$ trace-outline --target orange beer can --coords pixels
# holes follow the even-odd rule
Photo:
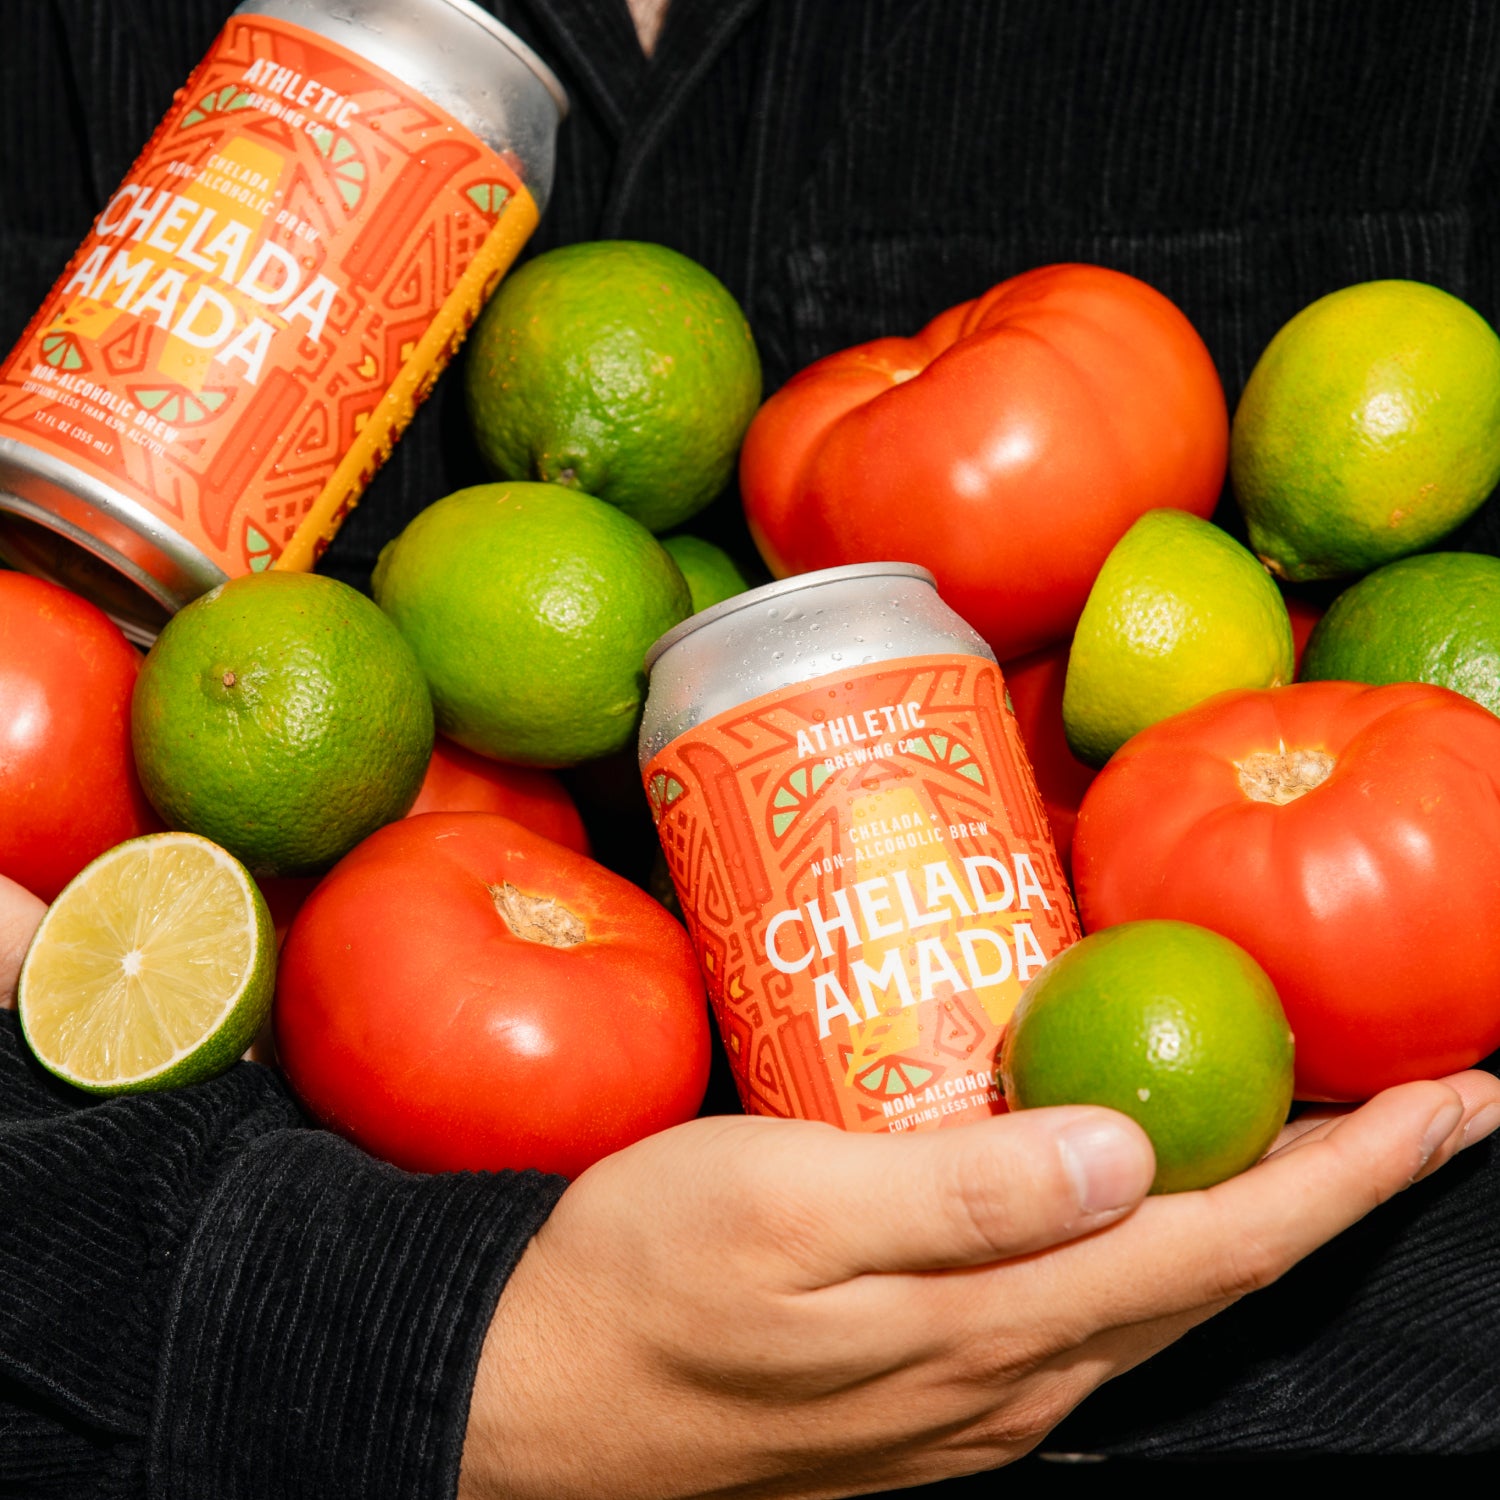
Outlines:
[[[556,132],[568,104],[559,83],[528,47],[470,0],[247,0],[234,12],[0,369],[0,555],[95,599],[138,641],[148,642],[173,611],[228,577],[269,568],[310,569],[385,457],[534,227],[551,187]]]
[[[744,593],[689,618],[652,645],[639,757],[650,807],[743,1105],[749,1113],[820,1120],[855,1131],[895,1133],[964,1123],[1005,1109],[996,1073],[1001,1032],[1028,980],[1080,935],[1077,918],[999,669],[984,640],[939,599],[931,573],[912,564],[874,563],[808,573]]]

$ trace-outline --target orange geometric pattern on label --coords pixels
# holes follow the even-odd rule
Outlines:
[[[659,837],[702,968],[742,1102],[750,1113],[823,1120],[852,1130],[892,1132],[949,1125],[1005,1108],[994,1075],[1000,1034],[1028,979],[1080,935],[1077,919],[997,667],[983,657],[943,655],[910,658],[825,676],[760,697],[697,725],[658,753],[642,771]]]
[[[408,85],[327,39],[273,18],[232,16],[0,370],[0,432],[70,463],[142,505],[232,576],[273,566],[309,568],[389,450],[537,221],[537,211],[513,164]]]

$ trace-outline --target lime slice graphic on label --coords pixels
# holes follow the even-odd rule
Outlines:
[[[183,386],[157,388],[130,388],[130,397],[139,406],[163,421],[180,426],[192,425],[207,419],[217,413],[227,401],[229,393],[220,389],[194,393]]]
[[[904,1057],[889,1057],[862,1073],[856,1080],[857,1086],[863,1091],[887,1098],[904,1095],[920,1089],[933,1075],[933,1070],[922,1066]]]
[[[465,194],[481,213],[490,218],[497,217],[504,205],[511,196],[511,189],[501,182],[487,182],[471,186]]]
[[[827,767],[819,763],[810,768],[799,766],[790,773],[776,790],[771,801],[772,814],[771,821],[773,838],[779,840],[802,813],[810,796],[815,795],[831,774]]]
[[[960,741],[939,733],[914,737],[905,742],[906,750],[923,758],[945,766],[979,785],[984,785],[983,771],[968,748]]]
[[[205,96],[184,114],[179,124],[179,129],[187,129],[219,114],[247,107],[250,101],[249,93],[235,84],[227,84]]]
[[[43,358],[50,367],[72,371],[88,368],[72,334],[63,333],[43,334],[41,345]]]
[[[648,797],[655,820],[659,820],[661,813],[681,796],[684,790],[680,782],[663,772],[657,772],[651,777],[648,789]]]
[[[268,538],[254,526],[247,521],[245,525],[245,550],[251,571],[258,572],[266,570],[274,561],[275,553]]]
[[[327,160],[336,187],[346,207],[352,211],[357,207],[365,191],[367,170],[354,145],[348,138],[326,129],[321,129],[313,133],[313,141],[321,155]]]

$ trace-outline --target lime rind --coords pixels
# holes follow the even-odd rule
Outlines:
[[[1222,529],[1186,511],[1159,508],[1142,514],[1111,551],[1096,578],[1075,631],[1065,680],[1062,710],[1066,736],[1075,756],[1100,766],[1132,735],[1219,692],[1235,688],[1262,688],[1291,681],[1295,654],[1290,621],[1281,592],[1258,561]]]
[[[267,1018],[274,990],[274,927],[264,899],[245,867],[225,850],[198,835],[171,831],[127,841],[102,854],[81,872],[49,907],[32,940],[18,979],[17,1002],[23,1036],[42,1067],[80,1090],[103,1094],[153,1091],[200,1081],[224,1070],[240,1057]]]
[[[1273,983],[1253,957],[1220,933],[1172,919],[1117,924],[1093,933],[1053,960],[1028,986],[1007,1027],[999,1062],[1007,1101],[1012,1109],[1081,1104],[1101,1105],[1127,1114],[1145,1129],[1157,1154],[1157,1171],[1151,1191],[1158,1194],[1208,1187],[1251,1166],[1270,1147],[1291,1109],[1294,1081],[1294,1041]]]
[[[373,830],[405,814],[418,795],[433,745],[433,712],[424,676],[409,645],[385,614],[356,589],[329,576],[270,570],[235,578],[189,604],[166,625],[143,664],[132,702],[132,743],[143,790],[168,827],[198,833],[228,850],[257,876],[321,874]]]
[[[633,739],[645,693],[644,654],[652,642],[691,612],[690,588],[672,557],[646,528],[617,508],[581,492],[532,481],[469,486],[429,505],[382,551],[372,582],[375,598],[410,644],[427,679],[440,732],[477,753],[512,763],[545,767],[572,765],[624,749]]]
[[[1385,279],[1344,287],[1306,306],[1274,334],[1248,379],[1231,427],[1230,478],[1254,550],[1277,577],[1299,581],[1359,574],[1436,543],[1473,513],[1500,480],[1500,339],[1480,315],[1460,299],[1425,283]]]
[[[1427,682],[1452,689],[1500,715],[1500,559],[1475,553],[1438,552],[1401,559],[1376,570],[1343,591],[1314,628],[1303,657],[1300,675],[1304,681],[1339,680],[1379,685],[1398,682]]]
[[[597,241],[557,248],[536,257],[504,280],[468,339],[464,389],[476,443],[491,471],[502,480],[549,482],[580,489],[619,508],[655,533],[680,524],[719,494],[731,478],[740,442],[759,404],[763,376],[749,324],[731,294],[707,269],[665,246],[631,241]]]
[[[697,536],[681,533],[661,539],[661,544],[677,564],[689,586],[692,612],[697,613],[747,590],[750,585],[730,555],[715,544]]]

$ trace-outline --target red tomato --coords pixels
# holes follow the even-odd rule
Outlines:
[[[319,881],[319,876],[258,876],[256,881],[268,905],[278,943],[283,942],[297,913]]]
[[[1292,628],[1294,651],[1295,670],[1299,672],[1304,651],[1312,631],[1325,612],[1324,608],[1312,603],[1299,595],[1285,594],[1284,598]]]
[[[1421,683],[1372,687],[1320,681],[1269,690],[1228,692],[1138,733],[1113,756],[1084,797],[1074,841],[1074,881],[1086,931],[1140,918],[1175,918],[1211,927],[1245,947],[1271,975],[1296,1036],[1297,1097],[1336,1100],[1362,1099],[1389,1085],[1467,1067],[1500,1045],[1500,719],[1457,693]]]
[[[740,480],[750,532],[777,577],[842,564],[882,560],[914,561],[932,570],[944,600],[977,629],[1003,661],[1069,637],[1105,556],[1138,516],[1152,507],[1177,506],[1207,517],[1219,498],[1227,463],[1228,420],[1223,391],[1209,353],[1187,318],[1165,296],[1130,276],[1092,265],[1055,265],[1018,276],[941,315],[913,338],[884,338],[827,357],[804,370],[767,401],[750,427],[741,456]]]
[[[497,814],[432,813],[391,823],[367,838],[323,877],[294,920],[282,951],[274,1015],[278,1056],[295,1092],[321,1122],[396,1165],[424,1171],[534,1167],[573,1176],[609,1152],[696,1114],[706,1086],[710,1048],[704,987],[686,931],[643,891],[596,863]]]
[[[577,807],[559,779],[546,771],[496,762],[440,736],[435,741],[429,767],[410,814],[443,811],[481,811],[501,814],[584,855],[590,852],[586,831]]]
[[[1061,709],[1070,645],[1065,643],[1004,664],[1002,673],[1052,831],[1054,842],[1065,872],[1069,867],[1078,807],[1095,774],[1094,768],[1075,758],[1067,742]]]
[[[579,853],[589,855],[590,847],[582,817],[562,782],[549,772],[491,761],[439,735],[416,801],[407,816],[429,812],[471,811],[499,813]],[[278,937],[283,940],[295,915],[318,882],[318,877],[263,877],[257,880],[270,908]]]
[[[130,742],[130,704],[141,656],[102,611],[58,585],[20,573],[0,571],[0,871],[48,902],[93,858],[123,840],[162,828],[137,781]]]

